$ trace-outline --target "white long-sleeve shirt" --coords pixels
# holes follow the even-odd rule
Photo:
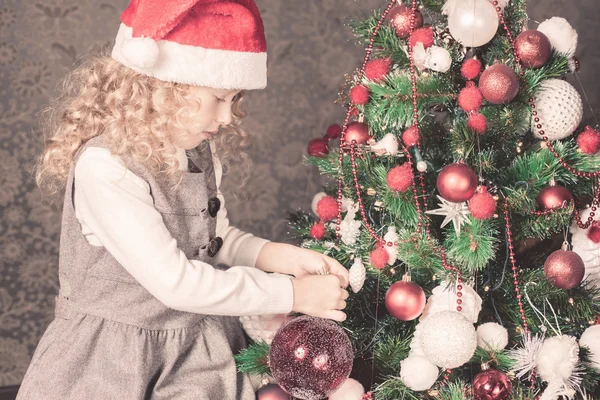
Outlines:
[[[75,212],[86,240],[93,246],[103,246],[150,293],[167,306],[176,310],[215,315],[251,315],[289,313],[293,305],[293,291],[291,280],[287,277],[269,275],[254,267],[259,251],[267,241],[230,226],[222,192],[217,192],[222,205],[217,215],[217,235],[223,239],[223,245],[215,259],[215,263],[233,266],[225,271],[217,269],[210,264],[187,258],[164,224],[161,214],[154,208],[148,183],[128,169],[119,157],[111,155],[108,149],[89,146],[81,155],[75,167],[75,192],[74,196]],[[222,176],[222,167],[217,157],[213,156],[217,186],[219,187]],[[181,170],[187,170],[187,157],[181,148],[178,152]],[[132,238],[137,238],[134,246],[128,245]]]

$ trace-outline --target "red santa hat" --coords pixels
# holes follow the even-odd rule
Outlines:
[[[266,87],[267,57],[263,22],[254,0],[133,0],[121,16],[121,24],[111,56],[124,65],[140,73],[166,81],[223,89],[261,89]]]

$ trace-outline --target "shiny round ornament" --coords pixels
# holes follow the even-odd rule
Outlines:
[[[371,137],[369,134],[369,128],[367,124],[362,122],[353,122],[348,125],[347,130],[344,137],[344,143],[351,144],[353,140],[358,144],[366,144]]]
[[[482,74],[479,81],[479,87],[484,98],[491,104],[505,104],[511,102],[518,94],[520,86],[518,77],[515,71],[506,65],[502,64],[494,64],[485,70]]]
[[[573,196],[565,187],[561,186],[550,186],[541,190],[537,196],[536,201],[539,206],[542,210],[549,210],[554,208],[561,207],[568,205],[573,200]]]
[[[478,179],[476,174],[470,167],[465,164],[459,163],[454,163],[449,165],[448,165],[441,170],[437,178],[437,188],[441,196],[448,201],[455,203],[460,203],[468,200],[474,195],[478,185]]]
[[[257,400],[292,400],[292,397],[282,389],[279,385],[275,384],[267,384],[259,389],[256,394],[257,394]]]
[[[552,52],[552,46],[547,36],[543,33],[536,30],[527,30],[518,35],[515,41],[515,49],[525,67],[532,68],[538,68],[546,64],[550,59]]]
[[[449,10],[448,21],[448,28],[453,38],[466,47],[477,47],[485,45],[493,39],[498,29],[499,23],[498,15],[494,7],[490,1],[486,0],[461,0],[455,2]]]
[[[430,389],[435,383],[439,375],[439,369],[429,361],[426,357],[418,355],[410,355],[400,363],[400,378],[406,386],[415,391],[422,391]]]
[[[406,39],[410,36],[411,30],[411,23],[412,9],[403,5],[398,5],[393,7],[387,17],[390,24],[394,29],[399,38]],[[415,12],[414,25],[414,29],[417,29],[423,26],[423,16],[418,9]]]
[[[567,250],[557,250],[550,255],[546,260],[544,264],[544,274],[547,280],[554,286],[561,289],[566,290],[572,289],[578,286],[583,280],[585,272],[585,266],[583,261],[577,253]]]
[[[390,314],[399,320],[404,321],[410,321],[415,319],[422,313],[426,303],[426,297],[422,288],[417,284],[410,282],[399,281],[391,285],[386,294],[385,299],[386,308]]]
[[[505,373],[493,369],[489,369],[479,373],[474,379],[472,385],[472,392],[475,400],[502,400],[511,398],[512,386],[511,381]]]
[[[308,316],[303,316],[294,319],[280,329],[276,334],[270,347],[269,356],[270,368],[273,376],[282,388],[296,398],[306,400],[315,400],[324,398],[335,392],[349,376],[352,369],[353,359],[353,349],[349,338],[342,328],[332,321]]]
[[[533,117],[531,123],[533,135],[537,138],[541,138],[545,135],[550,140],[561,140],[573,134],[582,121],[583,115],[583,101],[577,90],[569,83],[560,79],[549,79],[542,82],[534,98],[539,123]],[[540,135],[540,130],[543,130],[544,134]],[[541,129],[537,127],[540,125]]]

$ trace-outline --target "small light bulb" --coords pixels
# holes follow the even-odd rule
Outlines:
[[[427,170],[427,163],[423,161],[419,161],[417,164],[417,170],[421,172],[426,172]]]

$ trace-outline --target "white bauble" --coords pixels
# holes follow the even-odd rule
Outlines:
[[[559,17],[553,17],[546,20],[538,26],[537,30],[545,34],[556,51],[563,54],[568,58],[574,57],[578,42],[578,33],[569,23],[566,19]]]
[[[494,7],[490,1],[486,0],[450,0],[447,2],[456,1],[453,5],[448,8],[448,28],[453,38],[466,47],[477,47],[485,45],[493,39],[498,29],[499,23],[498,15]]]
[[[449,51],[442,47],[436,46],[431,46],[427,51],[428,57],[426,63],[426,67],[433,71],[445,73],[449,70],[452,64],[452,59]]]
[[[407,387],[415,391],[424,391],[430,389],[437,380],[439,373],[438,367],[431,363],[427,358],[422,356],[411,355],[400,363],[400,378]]]
[[[314,214],[317,215],[317,205],[320,200],[327,195],[325,192],[320,192],[316,194],[315,194],[312,200],[311,204],[311,208]]]
[[[477,347],[477,336],[476,331],[472,323],[459,313],[454,311],[444,311],[433,315],[427,319],[422,324],[421,348],[429,361],[438,366],[446,369],[460,367],[469,361],[472,357]]]
[[[428,298],[426,306],[419,320],[421,323],[436,313],[444,311],[454,311],[456,308],[457,293],[456,284],[445,281],[432,290],[432,295]],[[476,323],[480,312],[482,308],[482,299],[473,288],[465,283],[462,283],[462,309],[460,313],[472,323]]]
[[[478,346],[489,351],[499,351],[505,348],[508,344],[508,330],[496,322],[491,322],[480,325],[477,329],[478,342]]]
[[[575,338],[567,335],[558,336],[547,338],[542,345],[536,362],[538,375],[542,380],[551,384],[555,384],[561,382],[568,382],[579,360],[579,348]]]
[[[362,400],[365,393],[364,389],[361,383],[351,378],[347,378],[342,384],[334,393],[329,396],[329,400]]]
[[[583,105],[582,98],[574,87],[569,83],[560,79],[549,79],[540,83],[540,88],[534,96],[535,103],[542,129],[550,140],[560,140],[572,135],[582,121],[583,113]],[[536,126],[537,124],[532,117],[531,124],[533,135],[538,138],[542,138]]]
[[[586,329],[580,338],[579,345],[588,347],[591,352],[590,358],[594,363],[599,364],[595,367],[600,369],[600,325],[595,325]]]
[[[251,339],[256,342],[263,341],[270,345],[274,336],[281,326],[293,319],[293,316],[289,314],[275,314],[271,315],[243,316],[239,318],[244,330]]]
[[[352,289],[354,293],[358,293],[363,287],[366,276],[366,270],[364,264],[360,258],[355,258],[354,262],[349,271],[349,282]]]
[[[576,221],[574,221],[571,227],[573,251],[581,257],[585,265],[585,275],[584,277],[586,285],[591,286],[600,286],[600,243],[597,243],[590,239],[588,235],[591,229],[599,229],[591,226],[586,229],[582,229],[578,226]],[[591,213],[591,209],[580,210],[580,216],[582,221],[587,221]],[[600,220],[600,215],[595,215],[593,218],[595,222]]]

